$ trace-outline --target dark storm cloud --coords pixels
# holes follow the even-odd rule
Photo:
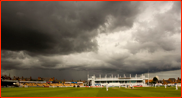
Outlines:
[[[1,67],[2,69],[7,70],[16,69],[17,70],[21,69],[25,69],[26,65],[24,68],[22,65],[23,63],[22,62],[25,58],[26,60],[26,54],[25,54],[22,52],[7,51],[2,50],[1,53],[1,59],[2,57],[1,62],[2,66]]]
[[[41,61],[41,66],[42,66],[50,68],[58,66],[57,65],[62,63],[62,61],[61,60],[57,60],[44,57],[39,57],[38,59],[40,63]]]
[[[7,50],[18,51],[23,50],[32,55],[41,54],[41,55],[54,54],[68,54],[77,52],[90,51],[97,51],[97,41],[93,38],[98,35],[97,28],[98,30],[100,26],[104,26],[107,21],[107,16],[111,16],[117,20],[112,23],[111,31],[118,27],[132,27],[135,18],[138,12],[138,8],[139,4],[138,2],[2,2],[2,49]]]
[[[59,60],[50,57],[42,56],[38,56],[34,57],[33,55],[33,57],[27,54],[26,52],[22,51],[16,52],[12,51],[2,50],[2,55],[1,53],[2,61],[1,59],[2,65],[2,69],[11,69],[9,70],[14,69],[47,69],[56,67],[59,63],[59,66],[62,62],[62,60],[61,59],[57,59]]]
[[[1,52],[1,58],[4,59],[10,58],[14,59],[19,58],[24,59],[26,54],[25,54],[22,52],[18,52],[18,53],[13,51],[9,51],[3,50]]]
[[[155,59],[155,58],[147,60],[143,60],[135,58],[136,59],[129,59],[133,57],[123,58],[125,59],[121,58],[117,58],[117,62],[116,60],[113,60],[105,61],[111,64],[112,66],[110,68],[99,66],[101,68],[96,68],[102,70],[99,72],[106,73],[113,73],[117,74],[118,73],[127,74],[131,73],[129,74],[138,74],[147,73],[148,71],[152,72],[167,71],[173,70],[177,70],[181,69],[181,65],[180,67],[181,62],[178,62],[179,59],[181,59],[181,57],[177,55],[169,55],[164,58],[159,58]],[[175,65],[174,63],[175,61]]]
[[[4,65],[0,67],[5,70],[17,69],[20,69],[21,68],[20,64],[21,66],[21,62],[17,61],[13,61],[1,60],[1,65]]]

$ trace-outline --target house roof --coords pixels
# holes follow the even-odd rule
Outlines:
[[[170,81],[168,80],[164,80],[165,82],[170,83]]]
[[[174,78],[168,78],[172,80],[177,80]]]
[[[154,80],[149,80],[149,82],[152,82]],[[145,80],[145,82],[148,82],[148,80]]]
[[[175,82],[177,80],[174,78],[168,78],[172,81]]]

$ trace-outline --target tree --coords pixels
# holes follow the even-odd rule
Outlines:
[[[158,81],[159,80],[155,77],[154,76],[152,83],[156,84]]]

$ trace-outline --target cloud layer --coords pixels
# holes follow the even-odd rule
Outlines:
[[[71,78],[73,74],[79,71],[85,74],[89,73],[92,74],[125,74],[131,73],[132,75],[145,73],[149,71],[154,72],[178,70],[181,69],[181,2],[2,2],[2,47],[1,58],[2,56],[1,64],[2,72],[13,72],[14,75],[18,69],[21,74],[26,74],[25,70],[29,70],[29,74],[31,74],[38,77],[37,73],[41,76],[45,77],[54,75],[47,75],[46,71],[52,73],[54,69],[57,73],[62,73],[59,78],[64,77],[65,78],[63,74],[68,73]],[[83,75],[84,78],[87,75]]]

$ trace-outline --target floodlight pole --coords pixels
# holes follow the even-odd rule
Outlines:
[[[112,84],[113,82],[113,73],[112,75]]]
[[[119,73],[118,75],[118,84],[119,82]]]
[[[107,73],[105,77],[106,79],[106,85],[107,83]]]
[[[149,84],[149,70],[148,72],[148,86]]]

